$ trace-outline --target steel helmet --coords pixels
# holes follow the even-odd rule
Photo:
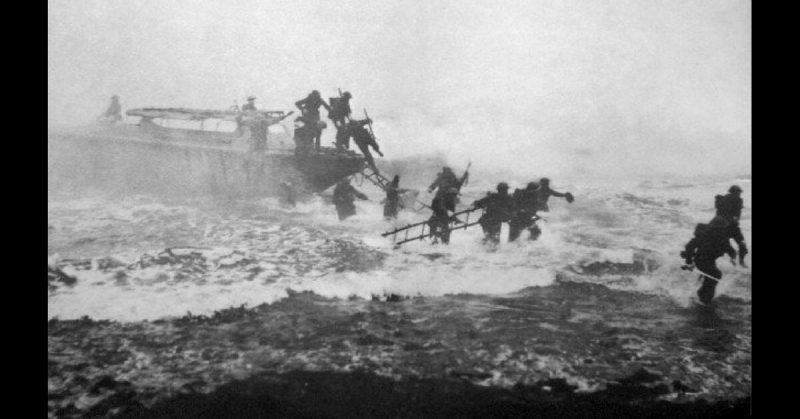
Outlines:
[[[507,190],[509,189],[509,185],[505,182],[502,182],[497,185],[497,190],[499,191],[503,190]]]
[[[732,193],[741,193],[742,191],[742,190],[738,185],[734,185],[729,188],[729,192]]]

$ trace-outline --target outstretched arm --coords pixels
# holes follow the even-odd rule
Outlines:
[[[440,176],[437,176],[437,177],[429,187],[428,190],[429,193],[433,191],[437,186],[438,185],[440,180]]]
[[[561,197],[565,198],[569,203],[573,203],[574,199],[573,195],[569,192],[563,193],[558,192],[554,190],[550,189],[550,193],[552,196]]]
[[[360,199],[363,200],[368,200],[368,198],[366,195],[359,191],[355,189],[353,189],[354,195]]]

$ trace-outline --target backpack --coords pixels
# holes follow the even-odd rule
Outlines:
[[[330,97],[329,100],[331,110],[329,112],[328,117],[332,119],[338,119],[343,117],[342,112],[342,98],[338,97]]]

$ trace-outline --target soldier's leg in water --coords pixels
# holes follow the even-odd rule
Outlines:
[[[491,221],[489,224],[489,231],[488,238],[491,243],[498,244],[500,241],[500,235],[502,222],[498,221]]]
[[[508,241],[511,242],[515,241],[521,235],[522,227],[519,222],[520,221],[515,218],[509,222],[509,236]]]
[[[519,238],[523,230],[530,227],[534,222],[532,218],[528,214],[522,213],[511,219],[509,223],[509,242],[514,241]]]
[[[703,258],[696,260],[696,268],[704,273],[717,279],[716,281],[701,274],[703,281],[701,288],[697,292],[700,301],[706,304],[710,303],[715,296],[715,292],[718,281],[722,276],[721,271],[717,268],[715,259],[703,259]]]
[[[731,229],[731,235],[734,240],[737,244],[738,248],[738,256],[740,265],[745,266],[745,261],[744,259],[748,251],[743,235],[739,226],[738,222],[735,222]]]
[[[534,222],[533,222],[531,226],[528,229],[530,233],[529,238],[529,240],[537,240],[541,234],[541,230],[538,225]]]

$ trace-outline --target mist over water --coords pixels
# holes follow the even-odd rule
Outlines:
[[[367,107],[385,154],[397,158],[442,152],[455,162],[471,160],[481,167],[566,176],[612,179],[658,175],[750,174],[750,3],[742,1],[646,2],[504,1],[487,3],[446,1],[428,5],[415,2],[237,2],[49,1],[48,115],[51,125],[87,123],[106,108],[110,94],[120,94],[123,107],[170,106],[223,109],[253,93],[261,109],[292,110],[294,102],[317,88],[325,98],[336,95],[336,88],[352,91],[354,115],[360,116]],[[325,143],[332,141],[332,129],[327,129]]]

